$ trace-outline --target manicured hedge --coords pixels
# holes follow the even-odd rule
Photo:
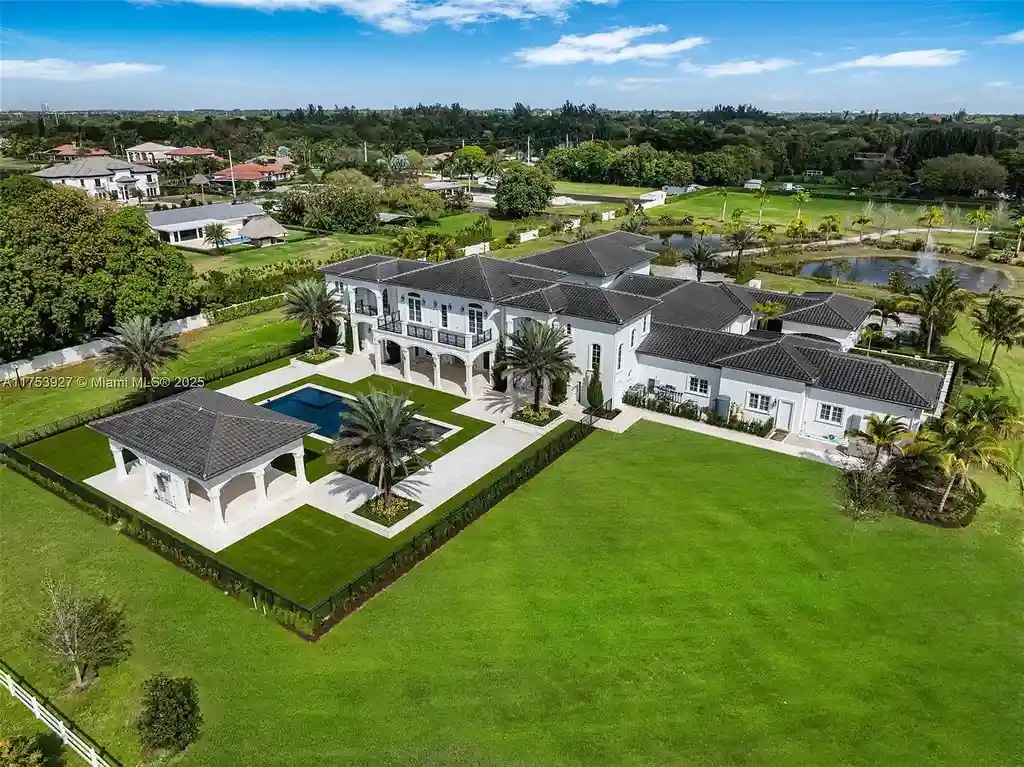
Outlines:
[[[211,324],[216,324],[257,314],[284,306],[286,294],[282,293],[238,304],[217,309],[207,310],[203,312]]]

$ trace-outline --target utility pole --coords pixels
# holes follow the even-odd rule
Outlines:
[[[363,147],[364,165],[368,163],[367,144],[366,140],[363,143]]]
[[[231,150],[229,149],[228,153],[229,155],[229,171],[231,174],[232,195],[233,201],[237,199],[234,170]]]
[[[465,141],[464,137],[461,141],[461,145],[464,150],[465,147]]]
[[[567,133],[566,135],[565,146],[567,149],[570,148],[569,139],[569,134]]]
[[[531,149],[531,136],[528,136],[527,141],[527,151],[526,162],[530,164],[532,156]]]

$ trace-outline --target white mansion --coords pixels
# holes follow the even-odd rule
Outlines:
[[[476,256],[434,264],[368,254],[320,268],[327,281],[342,293],[361,347],[369,346],[376,365],[398,364],[408,380],[411,366],[425,367],[434,386],[439,388],[444,368],[461,370],[459,384],[467,396],[474,397],[474,377],[488,374],[499,338],[528,319],[562,326],[570,336],[581,375],[569,383],[579,401],[586,399],[586,377],[598,370],[605,397],[618,405],[629,388],[668,391],[725,415],[735,412],[747,421],[774,418],[779,429],[819,439],[840,439],[847,428],[857,428],[870,413],[896,415],[915,428],[941,408],[947,383],[942,375],[848,352],[869,320],[872,302],[834,293],[785,294],[728,284],[708,284],[650,275],[649,237],[617,231],[516,261]],[[756,329],[760,305],[779,302],[786,311],[770,322],[768,331]]]
[[[143,198],[157,197],[160,193],[159,174],[155,168],[105,156],[89,156],[45,168],[31,174],[54,185],[71,186],[92,196],[116,200],[123,203],[131,203]]]

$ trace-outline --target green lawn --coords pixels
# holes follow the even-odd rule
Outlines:
[[[111,403],[123,397],[129,391],[123,388],[106,388],[91,384],[94,379],[111,379],[100,368],[95,360],[35,375],[33,379],[59,379],[70,381],[71,387],[43,388],[33,385],[20,389],[13,387],[0,387],[0,436],[40,426],[65,417]],[[181,340],[185,355],[171,364],[160,375],[177,376],[202,374],[262,354],[299,339],[301,335],[297,322],[284,320],[280,309],[219,324],[182,335]],[[76,383],[79,378],[87,379],[87,386]]]
[[[343,249],[355,248],[368,252],[380,252],[393,237],[389,234],[357,235],[338,233],[318,238],[295,239],[276,245],[259,248],[249,248],[242,251],[219,255],[214,250],[208,253],[189,253],[187,257],[199,274],[216,269],[222,270],[237,268],[245,266],[256,267],[268,264],[303,259],[323,260],[333,256]]]
[[[142,760],[133,728],[141,682],[156,670],[197,679],[205,718],[202,739],[175,762],[180,765],[428,764],[1005,765],[1020,763],[1024,708],[1017,705],[1024,676],[1021,549],[1022,521],[1010,508],[986,508],[985,523],[954,532],[895,519],[859,525],[836,514],[830,495],[835,474],[830,467],[645,422],[623,436],[597,432],[316,643],[309,644],[7,470],[0,470],[4,502],[0,653],[128,765]],[[131,658],[79,697],[61,694],[67,682],[47,664],[30,635],[46,569],[57,568],[82,589],[109,594],[125,605],[136,647]],[[331,557],[334,539],[325,531],[312,557]],[[0,718],[16,705],[3,697]]]
[[[580,195],[612,196],[633,197],[654,191],[654,188],[647,188],[602,184],[555,181],[555,194],[571,196],[575,194]]]

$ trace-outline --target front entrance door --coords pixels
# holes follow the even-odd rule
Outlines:
[[[779,400],[776,422],[776,428],[786,431],[792,431],[792,421],[794,406],[792,402]]]

